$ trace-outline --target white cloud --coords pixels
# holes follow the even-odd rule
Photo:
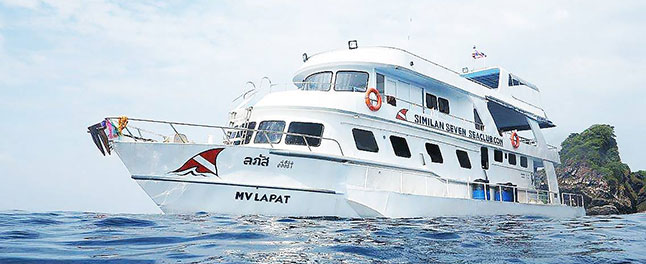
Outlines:
[[[33,9],[37,9],[35,8],[39,7],[40,1],[36,0],[0,0],[0,4],[8,6],[19,7]]]

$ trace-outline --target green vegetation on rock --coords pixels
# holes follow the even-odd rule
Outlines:
[[[646,211],[646,171],[631,172],[629,166],[621,162],[613,126],[601,124],[592,126],[581,133],[574,133],[570,135],[562,142],[560,154],[562,164],[557,167],[557,175],[562,192],[583,193],[586,204],[586,209],[589,214],[628,213]]]

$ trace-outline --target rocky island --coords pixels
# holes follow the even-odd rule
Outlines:
[[[613,126],[601,124],[594,125],[580,133],[571,133],[561,144],[560,156],[562,164],[556,167],[559,185],[561,192],[579,193],[584,196],[586,211],[588,215],[611,214],[625,214],[646,211],[646,171],[632,172],[627,164],[621,162]]]

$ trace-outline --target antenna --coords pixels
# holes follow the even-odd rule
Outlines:
[[[412,29],[412,17],[409,17],[408,36],[407,34],[407,50],[411,51],[410,50],[410,44]]]

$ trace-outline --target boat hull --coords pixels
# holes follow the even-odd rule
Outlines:
[[[114,142],[114,148],[130,172],[132,177],[160,208],[165,213],[183,213],[208,212],[235,215],[316,216],[360,217],[415,217],[501,215],[531,215],[553,217],[576,217],[585,215],[584,208],[556,204],[539,204],[476,200],[471,198],[464,185],[444,186],[437,179],[419,172],[409,173],[376,167],[330,156],[314,156],[304,152],[275,151],[268,149],[237,146],[127,142]],[[251,157],[262,157],[266,164],[260,159],[253,163]]]
[[[164,213],[176,214],[181,213],[209,212],[233,215],[311,216],[366,217],[393,217],[397,218],[418,217],[499,215],[527,215],[563,218],[585,216],[584,208],[559,205],[528,204],[505,202],[415,195],[384,191],[364,190],[350,190],[345,194],[334,193],[240,185],[226,185],[174,180],[133,177]],[[281,200],[277,201],[271,196],[280,196]]]

